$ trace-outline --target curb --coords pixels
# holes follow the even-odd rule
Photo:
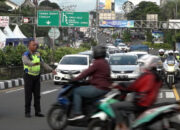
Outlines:
[[[24,79],[23,78],[20,78],[16,79],[6,80],[2,82],[0,82],[0,90],[1,90],[17,87],[25,85],[24,84]],[[45,74],[41,75],[41,81],[49,80],[53,79],[53,74],[51,73],[47,74]]]

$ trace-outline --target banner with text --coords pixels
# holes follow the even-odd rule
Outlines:
[[[0,16],[0,27],[5,27],[9,25],[9,16]]]
[[[134,26],[134,20],[101,20],[100,23],[100,25],[98,26],[103,27],[108,27],[123,28],[133,28]]]

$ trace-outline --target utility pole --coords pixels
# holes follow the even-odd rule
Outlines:
[[[96,40],[98,44],[98,29],[99,23],[98,16],[99,18],[98,11],[98,6],[99,0],[96,0]]]
[[[35,4],[34,2],[35,6],[34,19],[34,28],[33,35],[35,41],[36,39],[36,29],[37,15],[37,6],[38,2],[37,1],[39,0],[34,0]]]

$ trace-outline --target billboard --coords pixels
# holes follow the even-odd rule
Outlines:
[[[133,28],[134,26],[134,20],[100,20],[100,25],[98,26],[103,27],[109,27],[124,28]]]
[[[9,25],[9,16],[0,16],[0,27],[5,27]]]
[[[164,33],[161,31],[152,31],[153,41],[155,43],[164,43]]]
[[[99,0],[99,9],[103,9],[101,10],[106,9],[111,10],[112,7],[110,6],[112,5],[111,0]]]
[[[180,19],[170,19],[169,22],[169,29],[180,29]]]
[[[115,2],[115,12],[118,13],[124,13],[123,8],[122,8],[124,3],[128,1],[129,0],[117,0],[113,1]]]
[[[99,19],[102,20],[115,20],[116,18],[116,14],[114,13],[99,13]]]

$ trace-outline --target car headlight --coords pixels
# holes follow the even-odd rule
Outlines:
[[[134,71],[132,72],[138,74],[140,73],[140,72],[139,68]]]

